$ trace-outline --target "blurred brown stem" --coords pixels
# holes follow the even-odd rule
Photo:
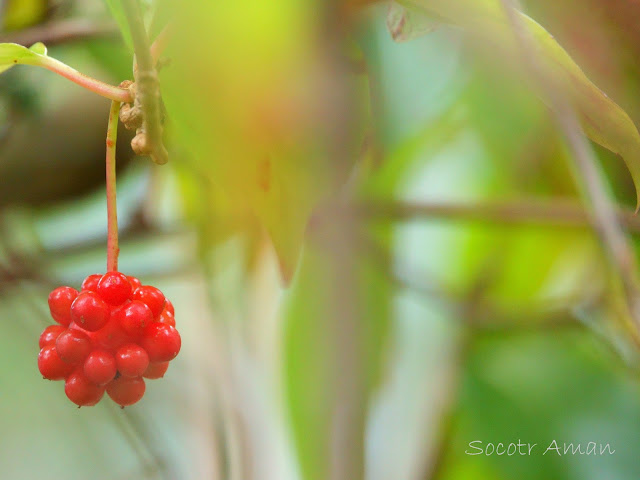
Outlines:
[[[437,219],[467,221],[492,222],[508,225],[523,225],[550,226],[562,228],[590,228],[592,224],[589,214],[582,204],[564,199],[552,199],[547,201],[535,200],[524,200],[509,202],[478,202],[474,203],[452,202],[370,202],[361,204],[356,207],[356,214],[375,220],[407,221],[421,219]],[[640,218],[628,210],[617,208],[612,216],[632,232],[640,233]]]
[[[0,43],[16,43],[28,47],[37,42],[42,42],[47,46],[92,38],[114,36],[117,34],[118,30],[116,25],[110,22],[95,22],[82,19],[69,19],[50,22],[25,29],[0,35]]]

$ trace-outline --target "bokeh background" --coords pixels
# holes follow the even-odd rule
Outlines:
[[[388,29],[389,3],[283,0],[234,2],[146,0],[142,3],[152,38],[169,22],[172,30],[161,61],[160,80],[166,112],[165,138],[171,161],[162,167],[131,153],[129,132],[120,129],[118,203],[121,232],[120,269],[160,288],[174,304],[183,349],[163,380],[148,382],[144,400],[122,411],[106,398],[96,407],[76,409],[65,397],[61,383],[43,381],[36,367],[38,335],[50,321],[46,300],[49,291],[62,283],[77,287],[86,275],[104,271],[106,238],[104,144],[109,102],[42,69],[18,66],[0,77],[0,479],[51,479],[462,480],[489,479],[636,480],[640,471],[640,392],[637,349],[612,303],[619,293],[607,258],[590,224],[569,149],[553,117],[529,80],[524,62],[506,61],[494,44],[432,18],[432,31],[396,43]],[[550,32],[590,77],[640,125],[640,5],[630,0],[542,0],[522,2],[524,10]],[[99,0],[0,0],[0,42],[47,43],[50,55],[114,85],[131,76],[132,54],[107,3]],[[592,143],[610,195],[623,213],[634,250],[640,223],[632,217],[635,189],[622,159]],[[471,441],[537,444],[531,456],[466,455]],[[552,442],[610,444],[613,455],[542,454]],[[427,20],[412,17],[420,34]]]

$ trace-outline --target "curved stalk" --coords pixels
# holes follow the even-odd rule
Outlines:
[[[31,64],[43,67],[60,75],[83,87],[115,102],[122,103],[129,103],[134,100],[129,90],[120,87],[114,86],[88,76],[61,62],[51,57],[43,56],[39,58],[40,62]]]

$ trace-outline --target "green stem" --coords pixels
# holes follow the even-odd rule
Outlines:
[[[106,143],[106,184],[107,206],[108,226],[107,249],[107,271],[118,271],[118,255],[119,251],[118,240],[117,207],[116,202],[116,144],[117,136],[118,118],[120,107],[120,102],[116,101],[112,101],[109,116]]]
[[[43,67],[60,75],[85,88],[111,100],[120,103],[129,103],[133,101],[131,93],[126,89],[108,84],[88,76],[61,62],[51,57],[42,57],[38,63],[33,64]]]
[[[168,154],[162,142],[162,133],[159,83],[154,61],[149,45],[149,41],[138,2],[134,0],[120,0],[125,12],[132,38],[136,58],[137,68],[134,73],[136,84],[136,95],[143,113],[143,128],[147,136],[151,151],[150,155],[153,161],[158,164],[165,164],[168,160]],[[160,48],[161,44],[157,44],[156,50]]]

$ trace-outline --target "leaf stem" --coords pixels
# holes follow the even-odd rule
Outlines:
[[[160,56],[165,49],[168,43],[171,33],[171,27],[168,23],[161,31],[157,36],[151,45],[149,49],[153,64],[156,65]]]
[[[43,67],[66,78],[79,85],[97,94],[119,103],[128,103],[134,100],[129,90],[116,86],[111,85],[86,75],[63,63],[51,57],[42,56],[37,63],[32,64]]]
[[[117,136],[118,118],[120,107],[120,102],[112,100],[109,116],[106,143],[106,187],[108,226],[107,247],[107,271],[118,271],[118,256],[119,252],[118,239],[117,204],[116,203],[116,144]]]

